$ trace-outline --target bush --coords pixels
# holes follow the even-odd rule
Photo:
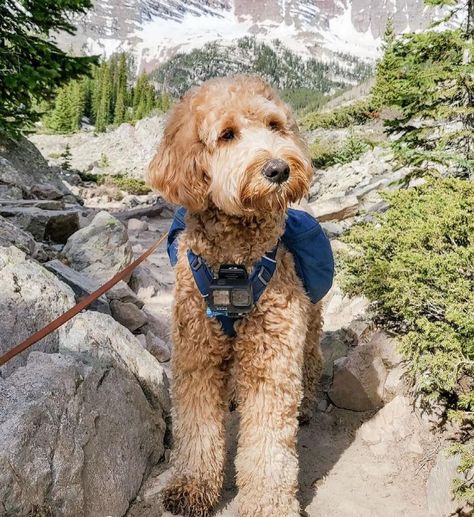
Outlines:
[[[380,215],[375,223],[356,226],[344,237],[344,241],[353,246],[353,251],[341,257],[343,287],[349,294],[365,294],[375,305],[375,312],[384,324],[402,335],[401,351],[407,363],[414,390],[428,401],[441,401],[447,405],[449,418],[459,424],[460,429],[466,431],[463,439],[468,439],[474,425],[474,216],[474,184],[463,180],[429,178],[423,186],[384,195],[391,206],[385,215]],[[458,481],[455,487],[456,494],[465,498],[473,498],[473,486]],[[464,452],[463,469],[471,459],[470,468],[474,466],[472,443],[460,446]]]
[[[152,192],[151,188],[142,180],[121,175],[117,175],[113,176],[109,175],[98,175],[85,172],[80,172],[79,174],[82,180],[86,182],[93,182],[99,185],[105,185],[114,186],[132,195],[144,195]]]
[[[364,124],[378,116],[370,100],[366,100],[353,103],[347,106],[344,106],[328,112],[316,112],[310,113],[303,117],[300,122],[302,128],[306,130],[313,130],[319,128],[345,128],[354,125],[360,125]]]
[[[341,143],[335,143],[334,141],[322,140],[316,140],[310,147],[310,153],[312,160],[313,166],[319,169],[323,169],[336,164],[344,164],[349,163],[357,159],[361,156],[377,143],[371,142],[351,132],[347,140]]]

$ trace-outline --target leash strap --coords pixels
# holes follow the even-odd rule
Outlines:
[[[156,250],[159,245],[164,241],[168,234],[167,232],[160,238],[138,258],[95,291],[84,298],[77,304],[47,325],[0,357],[0,367],[14,357],[30,347],[56,330],[79,313],[86,308],[93,302],[108,291],[120,281],[129,276],[134,270],[139,265]]]

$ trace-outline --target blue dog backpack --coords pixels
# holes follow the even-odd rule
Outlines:
[[[316,303],[324,297],[332,286],[334,271],[334,261],[330,243],[318,221],[306,212],[288,208],[285,229],[281,241],[293,255],[296,272],[302,281],[308,296],[312,303]],[[177,237],[185,228],[186,209],[180,208],[176,213],[169,231],[167,249],[171,265],[175,266],[178,259]],[[201,293],[205,296],[206,278],[212,275],[205,262],[200,260],[205,265],[199,276],[195,271],[194,265],[199,258],[189,249],[188,258],[197,285]],[[258,282],[260,268],[270,277],[265,279],[264,285],[254,284],[254,290],[259,295],[254,299],[255,303],[273,274],[275,267],[263,266],[269,254],[258,262],[250,276]],[[231,337],[235,336],[234,326],[235,318],[221,315],[217,315],[225,333]]]

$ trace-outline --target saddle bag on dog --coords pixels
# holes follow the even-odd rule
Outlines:
[[[283,244],[293,255],[296,272],[302,281],[308,296],[312,303],[316,303],[324,297],[332,286],[334,271],[334,261],[330,243],[318,221],[306,212],[288,208],[285,230],[281,240]],[[213,289],[213,284],[235,284],[242,275],[237,271],[238,265],[225,266],[229,272],[229,280],[217,278],[201,257],[188,250],[188,260],[197,285],[202,295],[208,298]],[[253,299],[253,305],[257,302],[271,278],[276,267],[276,247],[260,259],[246,281],[240,279],[241,285],[240,291],[243,293],[245,285],[249,285],[249,292]],[[169,232],[167,250],[172,267],[176,264],[178,259],[178,251],[177,240],[179,235],[185,228],[186,209],[180,208],[176,213]],[[215,306],[210,307],[208,302],[208,315],[217,318],[221,323],[226,334],[230,336],[235,336],[234,321],[243,315],[239,314],[232,315],[216,312]],[[232,277],[232,267],[236,270]]]

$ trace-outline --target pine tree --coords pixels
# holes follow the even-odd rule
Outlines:
[[[373,92],[378,103],[393,107],[399,112],[399,117],[387,123],[389,131],[398,135],[393,148],[402,162],[425,168],[441,164],[448,167],[452,174],[474,176],[474,64],[472,59],[474,22],[474,0],[469,0],[463,4],[456,3],[445,19],[454,16],[462,16],[465,21],[460,28],[444,28],[440,25],[424,32],[407,34],[388,45],[384,57],[377,66],[377,82]],[[426,0],[427,3],[446,6],[454,4],[448,0]]]
[[[117,73],[116,95],[116,99],[114,111],[114,124],[120,124],[125,121],[126,117],[127,86],[127,58],[125,53],[122,53],[120,56]]]
[[[50,115],[45,120],[45,126],[57,133],[67,133],[71,131],[71,89],[68,84],[58,90],[57,96],[54,104],[54,108]]]
[[[95,127],[97,132],[104,132],[110,122],[111,114],[112,92],[111,69],[107,62],[101,66],[100,81],[98,86],[100,94],[98,97],[98,104],[96,114]]]
[[[76,30],[71,21],[72,15],[85,13],[93,4],[88,0],[63,0],[59,2],[36,0],[21,1],[4,0],[0,5],[0,132],[8,134],[18,133],[27,123],[38,119],[40,115],[34,108],[41,100],[52,100],[58,87],[89,72],[91,62],[95,63],[98,59],[89,57],[71,57],[56,46],[51,36],[55,33],[63,31],[73,35]]]

